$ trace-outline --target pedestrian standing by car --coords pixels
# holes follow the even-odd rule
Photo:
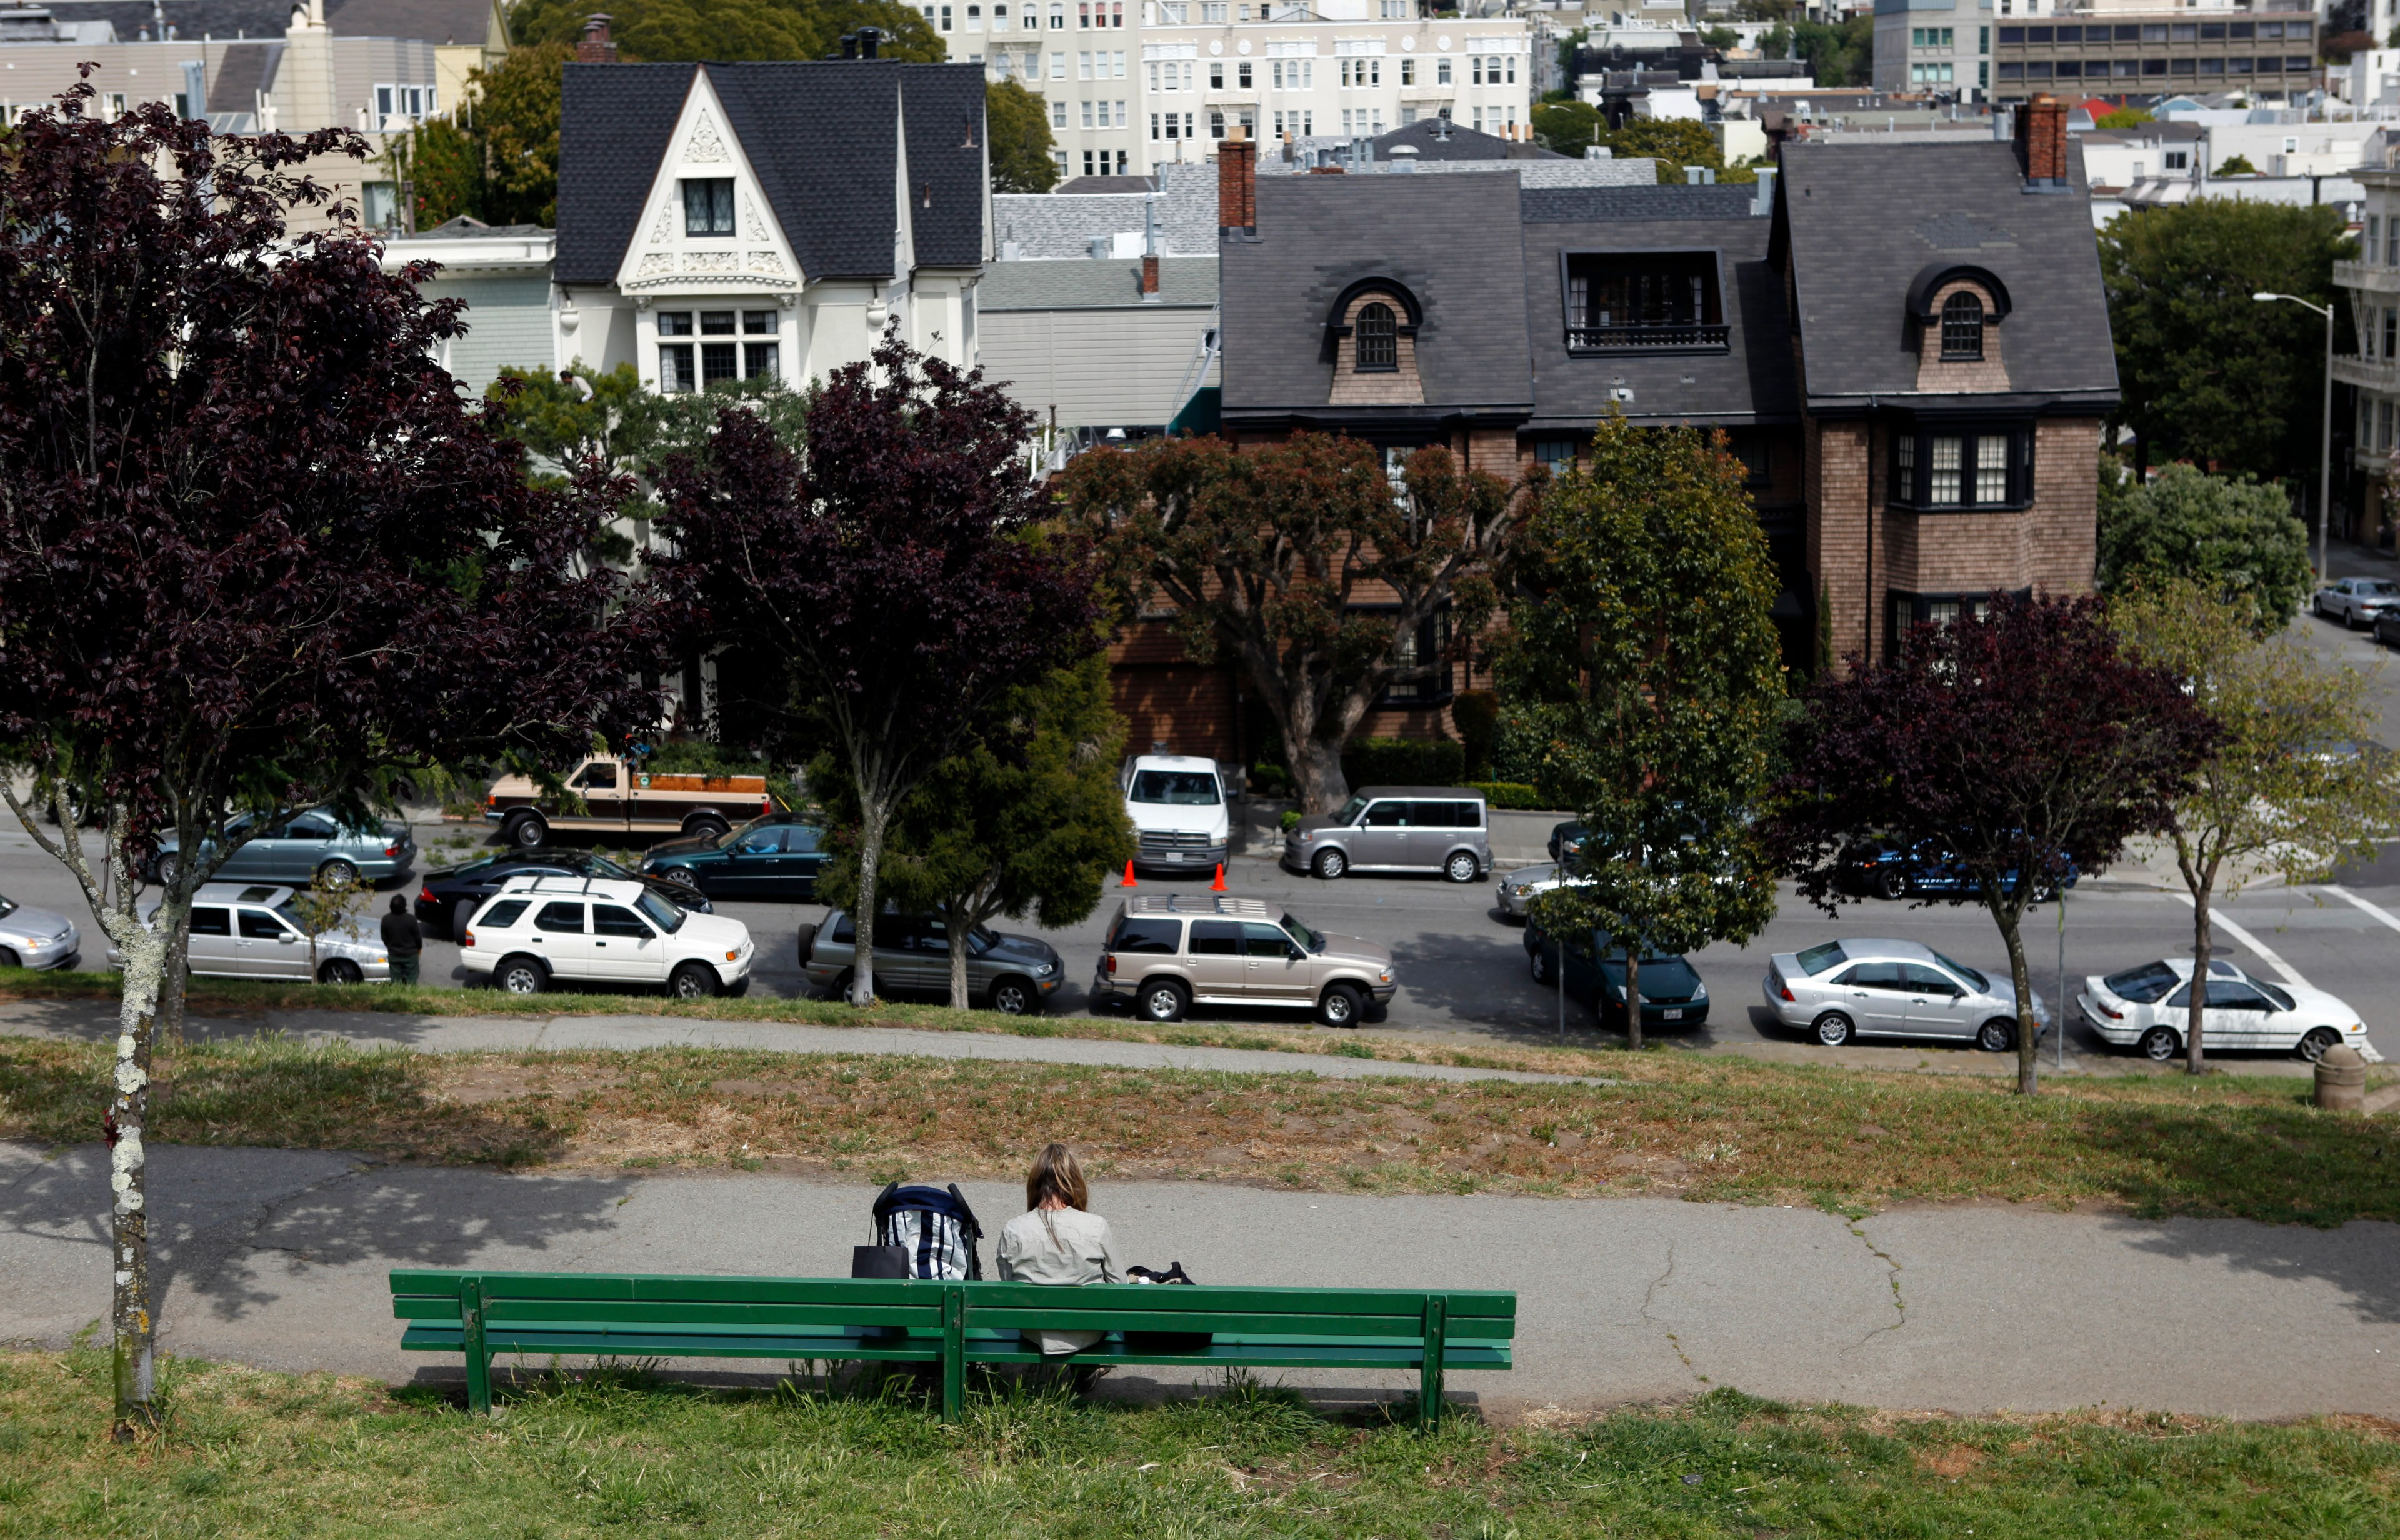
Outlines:
[[[422,940],[417,921],[410,912],[406,896],[395,893],[391,899],[388,912],[381,920],[381,938],[389,957],[391,983],[413,987],[418,983]]]

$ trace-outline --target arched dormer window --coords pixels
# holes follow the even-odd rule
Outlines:
[[[1984,355],[1984,306],[1981,297],[1973,292],[1962,290],[1950,294],[1943,305],[1941,321],[1941,357],[1946,361],[1979,361]]]
[[[1355,368],[1359,373],[1395,372],[1398,367],[1398,326],[1396,315],[1389,305],[1377,302],[1368,304],[1357,312],[1354,325]]]

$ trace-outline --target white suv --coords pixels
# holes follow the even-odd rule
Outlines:
[[[1146,869],[1207,870],[1227,859],[1231,819],[1217,765],[1207,758],[1148,754],[1127,759],[1121,776],[1126,813],[1138,835],[1137,867]]]
[[[494,986],[512,993],[534,994],[552,987],[553,980],[663,986],[676,998],[692,999],[745,990],[756,950],[745,924],[721,916],[686,912],[634,881],[552,876],[512,878],[476,912],[465,930],[460,957],[470,973],[489,974]]]

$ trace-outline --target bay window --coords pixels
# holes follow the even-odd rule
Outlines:
[[[1899,424],[1891,439],[1889,502],[1895,506],[1930,510],[2020,508],[2030,502],[2033,436],[2029,426],[2011,427],[1937,423]]]

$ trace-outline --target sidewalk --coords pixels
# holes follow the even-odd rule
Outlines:
[[[1102,1183],[1094,1192],[1127,1261],[1178,1261],[1208,1284],[1511,1288],[1520,1295],[1516,1371],[1454,1375],[1452,1390],[1494,1411],[1683,1398],[1723,1384],[1769,1397],[1970,1412],[2115,1405],[2261,1419],[2341,1411],[2400,1417],[2400,1226],[2360,1222],[2331,1232],[2230,1221],[2165,1222],[1990,1206],[1901,1210],[1855,1224],[1817,1211],[1633,1199],[1358,1197],[1201,1183]],[[385,1277],[393,1266],[841,1275],[866,1230],[874,1189],[770,1175],[504,1176],[480,1170],[385,1166],[337,1152],[154,1149],[152,1203],[162,1342],[169,1351],[275,1367],[456,1382],[457,1360],[401,1355]],[[0,1342],[55,1347],[107,1311],[105,1152],[93,1145],[54,1154],[0,1143]],[[990,1233],[1017,1211],[1022,1194],[998,1182],[961,1183]],[[1406,1377],[1291,1373],[1287,1380],[1324,1391],[1400,1391]],[[1135,1396],[1161,1382],[1120,1370],[1104,1385]]]

